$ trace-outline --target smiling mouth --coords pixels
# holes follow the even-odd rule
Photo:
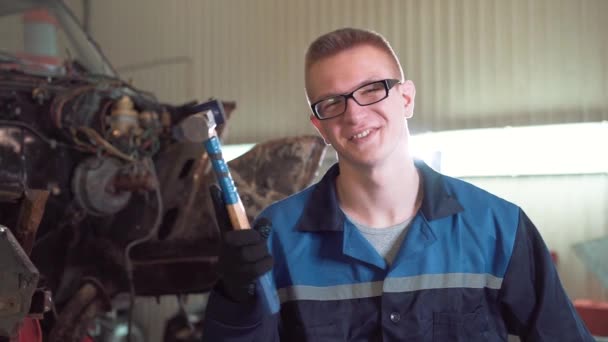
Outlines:
[[[354,140],[361,139],[367,136],[372,133],[373,130],[372,129],[368,129],[361,132],[350,137],[349,140]]]

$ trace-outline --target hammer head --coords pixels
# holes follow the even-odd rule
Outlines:
[[[210,100],[210,101],[191,107],[190,111],[195,114],[189,116],[184,119],[173,129],[174,137],[180,140],[184,140],[192,142],[202,142],[207,140],[212,136],[216,135],[215,130],[216,126],[225,122],[225,115],[222,103],[218,100]]]
[[[192,113],[206,113],[211,111],[213,119],[216,125],[220,125],[225,123],[225,114],[222,102],[216,99],[213,99],[206,102],[191,107]]]

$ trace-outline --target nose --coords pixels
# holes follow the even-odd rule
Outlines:
[[[346,100],[346,109],[343,115],[343,120],[347,121],[351,121],[355,122],[361,119],[364,115],[365,110],[363,106],[361,106],[356,102],[354,98],[351,97]]]

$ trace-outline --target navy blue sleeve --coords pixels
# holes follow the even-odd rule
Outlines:
[[[210,295],[206,308],[203,326],[203,342],[271,342],[276,342],[280,341],[278,333],[278,314],[270,316],[264,314],[261,305],[257,305],[255,300],[250,303],[236,303],[225,297],[217,291],[213,290]]]
[[[520,337],[522,341],[590,341],[595,341],[580,318],[562,286],[549,252],[539,232],[524,212],[520,210],[520,216],[512,254],[499,295],[501,300],[503,315],[509,333]]]

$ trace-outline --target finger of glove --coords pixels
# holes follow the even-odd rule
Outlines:
[[[228,269],[223,275],[224,281],[233,284],[242,284],[244,285],[250,282],[255,280],[272,269],[273,264],[273,260],[272,256],[267,256],[262,259],[252,263],[246,263],[238,265]]]
[[[216,220],[218,227],[221,232],[230,231],[233,229],[226,207],[225,202],[223,198],[223,192],[217,184],[213,184],[209,186],[210,197],[212,201]]]
[[[247,263],[251,263],[256,262],[270,255],[266,244],[264,242],[240,247],[237,251],[239,259],[243,262]]]
[[[224,232],[222,235],[224,245],[229,248],[232,248],[256,244],[265,243],[260,234],[260,233],[255,230],[251,229],[243,229],[241,230],[233,230]]]
[[[238,272],[241,268],[261,261],[270,256],[268,249],[264,244],[257,244],[253,245],[249,245],[242,247],[230,249],[223,249],[219,262],[224,273],[233,271]]]

